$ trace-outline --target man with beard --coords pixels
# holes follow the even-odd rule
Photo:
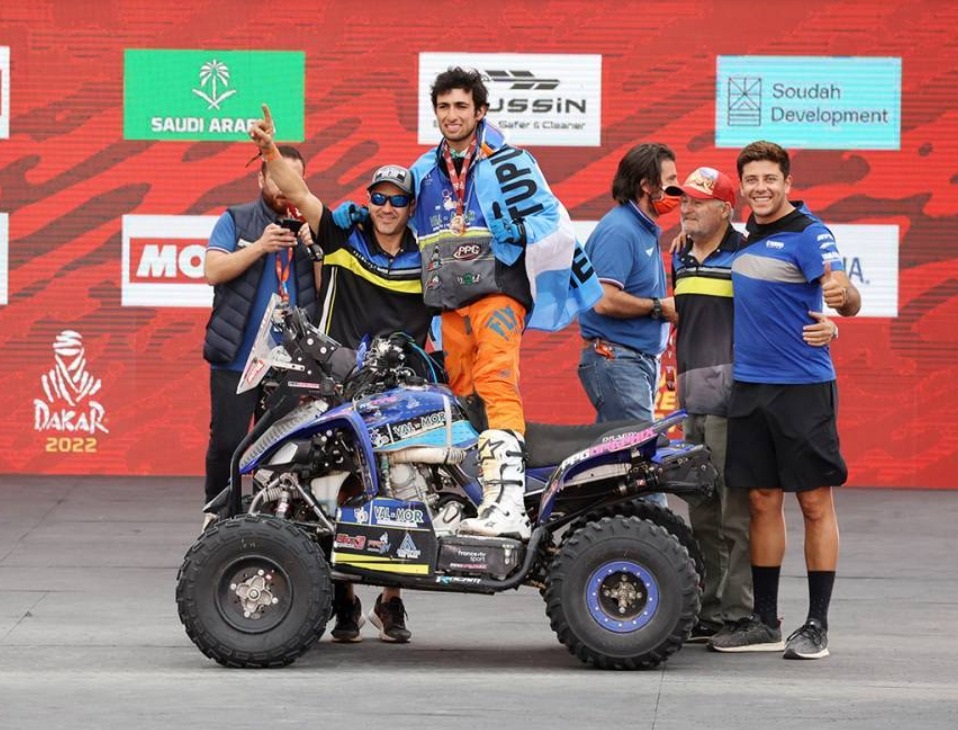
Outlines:
[[[214,289],[213,309],[207,325],[203,354],[210,366],[211,421],[209,442],[206,457],[205,498],[208,503],[228,485],[230,478],[230,462],[234,451],[248,432],[251,420],[262,395],[261,387],[237,394],[237,387],[269,300],[274,293],[313,314],[316,306],[315,266],[293,233],[277,222],[288,214],[288,201],[282,194],[263,163],[258,174],[260,196],[254,201],[228,208],[216,223],[209,239],[204,266],[205,279]],[[284,145],[278,151],[302,180],[305,170],[304,160],[296,148]],[[216,518],[209,512],[204,519],[204,528]]]
[[[633,147],[620,161],[612,186],[616,206],[604,215],[588,239],[585,248],[602,285],[603,295],[591,310],[582,313],[579,318],[583,347],[578,368],[579,379],[597,414],[597,422],[628,420],[652,421],[658,386],[660,357],[666,347],[670,324],[676,317],[673,297],[666,297],[667,282],[659,244],[661,230],[657,223],[658,217],[676,208],[680,199],[666,194],[665,189],[678,181],[674,153],[665,144],[645,143]],[[665,507],[665,495],[658,493],[646,498]]]

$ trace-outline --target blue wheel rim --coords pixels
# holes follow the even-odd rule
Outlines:
[[[632,633],[645,627],[657,613],[660,601],[659,587],[651,573],[640,564],[627,560],[605,562],[591,574],[587,584],[587,603],[591,617],[603,629],[619,634]]]

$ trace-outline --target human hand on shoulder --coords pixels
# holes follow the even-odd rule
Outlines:
[[[352,201],[346,201],[332,211],[332,218],[335,225],[343,230],[347,230],[351,228],[355,225],[367,221],[369,217],[369,209]]]
[[[686,235],[682,232],[674,237],[669,245],[669,254],[677,254],[682,249],[686,242]]]

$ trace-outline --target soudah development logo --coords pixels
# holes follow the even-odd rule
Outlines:
[[[302,141],[304,137],[304,88],[305,54],[301,52],[250,51],[144,50],[127,49],[124,55],[124,138],[140,140],[198,140],[238,141],[246,139],[251,124],[261,116],[261,103],[268,103],[278,121],[277,139],[283,141]]]

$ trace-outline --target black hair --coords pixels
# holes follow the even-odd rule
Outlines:
[[[619,164],[612,186],[612,197],[621,204],[640,199],[643,194],[641,187],[642,181],[648,181],[652,186],[661,187],[661,165],[664,160],[675,161],[675,154],[668,146],[658,143],[644,143],[635,146],[624,155]]]
[[[455,89],[461,89],[471,93],[477,111],[488,107],[488,91],[478,70],[467,70],[457,66],[449,68],[437,76],[431,88],[431,101],[434,110],[436,108],[438,96],[445,94]]]

